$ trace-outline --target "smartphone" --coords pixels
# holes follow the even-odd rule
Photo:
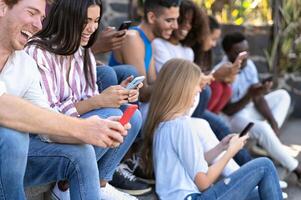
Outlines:
[[[124,21],[120,26],[118,29],[118,31],[125,30],[123,29],[128,29],[131,25],[132,21]]]
[[[269,76],[269,77],[263,79],[261,82],[263,84],[267,82],[269,82],[273,81],[273,76]]]
[[[131,104],[131,106],[130,104],[124,112],[120,120],[119,121],[123,126],[128,123],[135,112],[137,110],[138,106],[134,104]]]
[[[241,137],[247,134],[250,129],[254,126],[254,123],[253,122],[249,122],[251,123],[247,123],[249,124],[243,129],[239,135],[239,137]]]
[[[143,81],[145,78],[145,76],[137,76],[139,77],[135,77],[127,86],[126,89],[128,89],[128,90],[136,88],[142,81],[143,83]]]

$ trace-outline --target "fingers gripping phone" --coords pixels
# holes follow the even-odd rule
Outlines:
[[[139,77],[135,77],[127,86],[126,89],[128,89],[128,90],[136,88],[142,81],[143,83],[143,81],[145,78],[145,76],[137,76]]]
[[[131,106],[130,104],[124,112],[120,120],[119,121],[123,126],[128,123],[135,112],[138,108],[138,106],[134,104],[131,104]]]
[[[125,30],[123,29],[128,29],[131,25],[132,21],[124,21],[120,26],[118,29],[118,31]]]
[[[254,126],[254,123],[253,122],[249,122],[251,123],[247,123],[249,124],[243,129],[239,135],[239,137],[241,137],[247,134],[250,129]]]

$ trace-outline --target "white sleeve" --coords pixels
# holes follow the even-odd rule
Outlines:
[[[198,172],[207,173],[208,169],[208,165],[204,157],[204,153],[201,141],[196,133],[196,130],[193,130],[190,126],[189,120],[188,120],[184,127],[181,128],[173,139],[173,145],[180,161],[192,180],[194,180]]]
[[[169,60],[173,58],[172,54],[171,56],[167,47],[164,43],[165,41],[162,39],[155,39],[152,43],[154,58],[156,71],[158,74],[164,64]]]
[[[1,96],[5,93],[7,92],[5,84],[3,81],[0,81],[0,96]]]

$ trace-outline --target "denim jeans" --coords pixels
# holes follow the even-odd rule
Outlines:
[[[98,171],[95,153],[94,149],[92,145],[74,145],[66,144],[48,143],[42,142],[38,136],[31,135],[28,156],[28,162],[24,180],[24,186],[31,186],[44,184],[61,180],[68,180],[70,185],[70,193],[71,199],[79,200],[100,199],[100,187],[99,178],[97,177]]]
[[[141,112],[138,109],[134,114],[130,121],[131,127],[132,128],[128,131],[128,135],[124,138],[124,142],[120,146],[116,148],[103,148],[95,147],[96,157],[98,161],[99,177],[100,180],[105,180],[110,181],[117,166],[134,141],[139,132],[142,122]],[[85,114],[80,117],[85,118],[95,115],[97,115],[102,118],[106,118],[110,116],[121,116],[123,111],[127,108],[127,105],[121,105],[120,109],[114,108],[104,108],[92,111]]]
[[[0,199],[5,200],[16,199],[21,200],[25,199],[25,195],[23,187],[23,183],[26,166],[27,162],[27,158],[29,142],[29,134],[23,133],[10,129],[5,128],[0,126],[0,157],[1,155],[0,162]]]
[[[235,200],[237,199],[242,200],[282,200],[282,192],[280,188],[278,176],[275,168],[273,164],[269,159],[265,158],[259,158],[251,161],[244,165],[238,170],[229,176],[218,182],[206,190],[201,193],[193,194],[188,195],[185,200]],[[255,187],[258,186],[258,189]]]
[[[123,80],[132,75],[135,77],[139,74],[138,73],[134,67],[130,65],[119,65],[117,66],[112,67],[108,66],[101,66],[97,67],[97,84],[100,92],[104,90],[108,87],[112,85],[116,85],[120,84]]]
[[[199,102],[197,106],[194,111],[192,116],[194,117],[201,116],[205,111],[208,105],[209,100],[211,96],[211,90],[209,86],[207,85],[200,93],[199,97]]]

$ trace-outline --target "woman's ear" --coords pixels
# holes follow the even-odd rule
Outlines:
[[[5,0],[0,0],[0,17],[6,16],[5,15],[7,11],[8,7],[8,5],[3,1]]]

